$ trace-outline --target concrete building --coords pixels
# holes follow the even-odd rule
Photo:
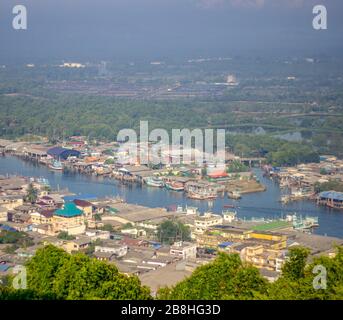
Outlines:
[[[95,253],[101,252],[102,253],[110,253],[114,255],[114,256],[118,258],[122,257],[126,255],[128,251],[128,246],[126,245],[119,244],[113,241],[105,241],[103,244],[95,246]]]
[[[220,224],[224,223],[223,222],[223,217],[220,215],[218,215],[208,212],[203,215],[204,216],[199,216],[195,217],[194,222],[194,233],[201,234],[202,234],[212,226]]]
[[[180,243],[175,243],[170,249],[170,255],[184,259],[192,259],[196,258],[197,251],[197,247],[195,243],[183,242],[178,242]]]

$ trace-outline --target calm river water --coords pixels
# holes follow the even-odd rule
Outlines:
[[[271,180],[262,176],[261,170],[255,169],[255,173],[260,180],[267,188],[266,192],[243,195],[242,199],[237,201],[226,198],[219,198],[213,202],[199,201],[188,199],[181,193],[169,191],[163,189],[132,185],[123,185],[114,180],[76,174],[69,174],[51,171],[46,167],[23,161],[15,157],[10,156],[0,157],[0,174],[4,175],[9,174],[14,174],[32,177],[42,177],[47,178],[53,188],[67,188],[72,192],[78,194],[89,194],[100,197],[118,195],[124,198],[127,202],[152,207],[166,207],[174,205],[186,205],[198,207],[201,213],[209,209],[217,213],[221,213],[224,205],[231,204],[237,206],[236,210],[239,218],[263,217],[268,218],[280,217],[288,213],[296,213],[306,216],[318,216],[320,225],[314,233],[343,238],[343,212],[322,207],[317,206],[313,201],[302,201],[294,202],[284,205],[279,202],[281,191],[277,184]]]

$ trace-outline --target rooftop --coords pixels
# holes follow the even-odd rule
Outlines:
[[[324,191],[319,194],[319,197],[323,198],[327,198],[340,201],[343,201],[343,194],[342,192],[330,191]]]
[[[61,209],[56,210],[54,214],[58,216],[65,217],[69,218],[79,216],[83,214],[83,211],[77,208],[74,202],[68,202],[66,203],[65,203],[63,208]]]

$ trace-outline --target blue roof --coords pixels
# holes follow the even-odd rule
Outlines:
[[[97,196],[89,194],[86,194],[82,195],[77,195],[67,196],[63,197],[64,201],[69,202],[71,202],[75,200],[92,200],[97,199]]]
[[[233,245],[233,242],[224,242],[218,245],[218,246],[222,248],[223,248]]]
[[[7,264],[0,264],[0,272],[6,272],[10,267],[11,269],[11,266]]]
[[[53,157],[57,157],[66,159],[70,156],[77,156],[77,158],[80,154],[80,152],[76,150],[63,148],[61,147],[52,147],[54,148],[50,148],[47,152],[47,154]]]
[[[7,225],[2,225],[1,223],[0,228],[1,229],[2,229],[6,231],[17,232],[17,230]]]
[[[343,201],[343,194],[342,192],[330,191],[324,191],[319,194],[319,197],[323,198],[327,198],[340,201]]]

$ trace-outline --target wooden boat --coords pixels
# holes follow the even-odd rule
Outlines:
[[[235,205],[229,204],[227,205],[222,206],[225,208],[235,208]]]
[[[191,199],[200,200],[213,200],[217,198],[217,194],[207,193],[202,194],[200,193],[192,192],[188,192],[187,197]]]
[[[167,182],[166,181],[165,186],[168,190],[177,191],[183,191],[184,189],[184,185],[182,183],[173,181],[171,182]]]
[[[164,182],[161,180],[157,178],[151,177],[149,177],[145,179],[145,183],[149,186],[154,187],[164,187]]]

